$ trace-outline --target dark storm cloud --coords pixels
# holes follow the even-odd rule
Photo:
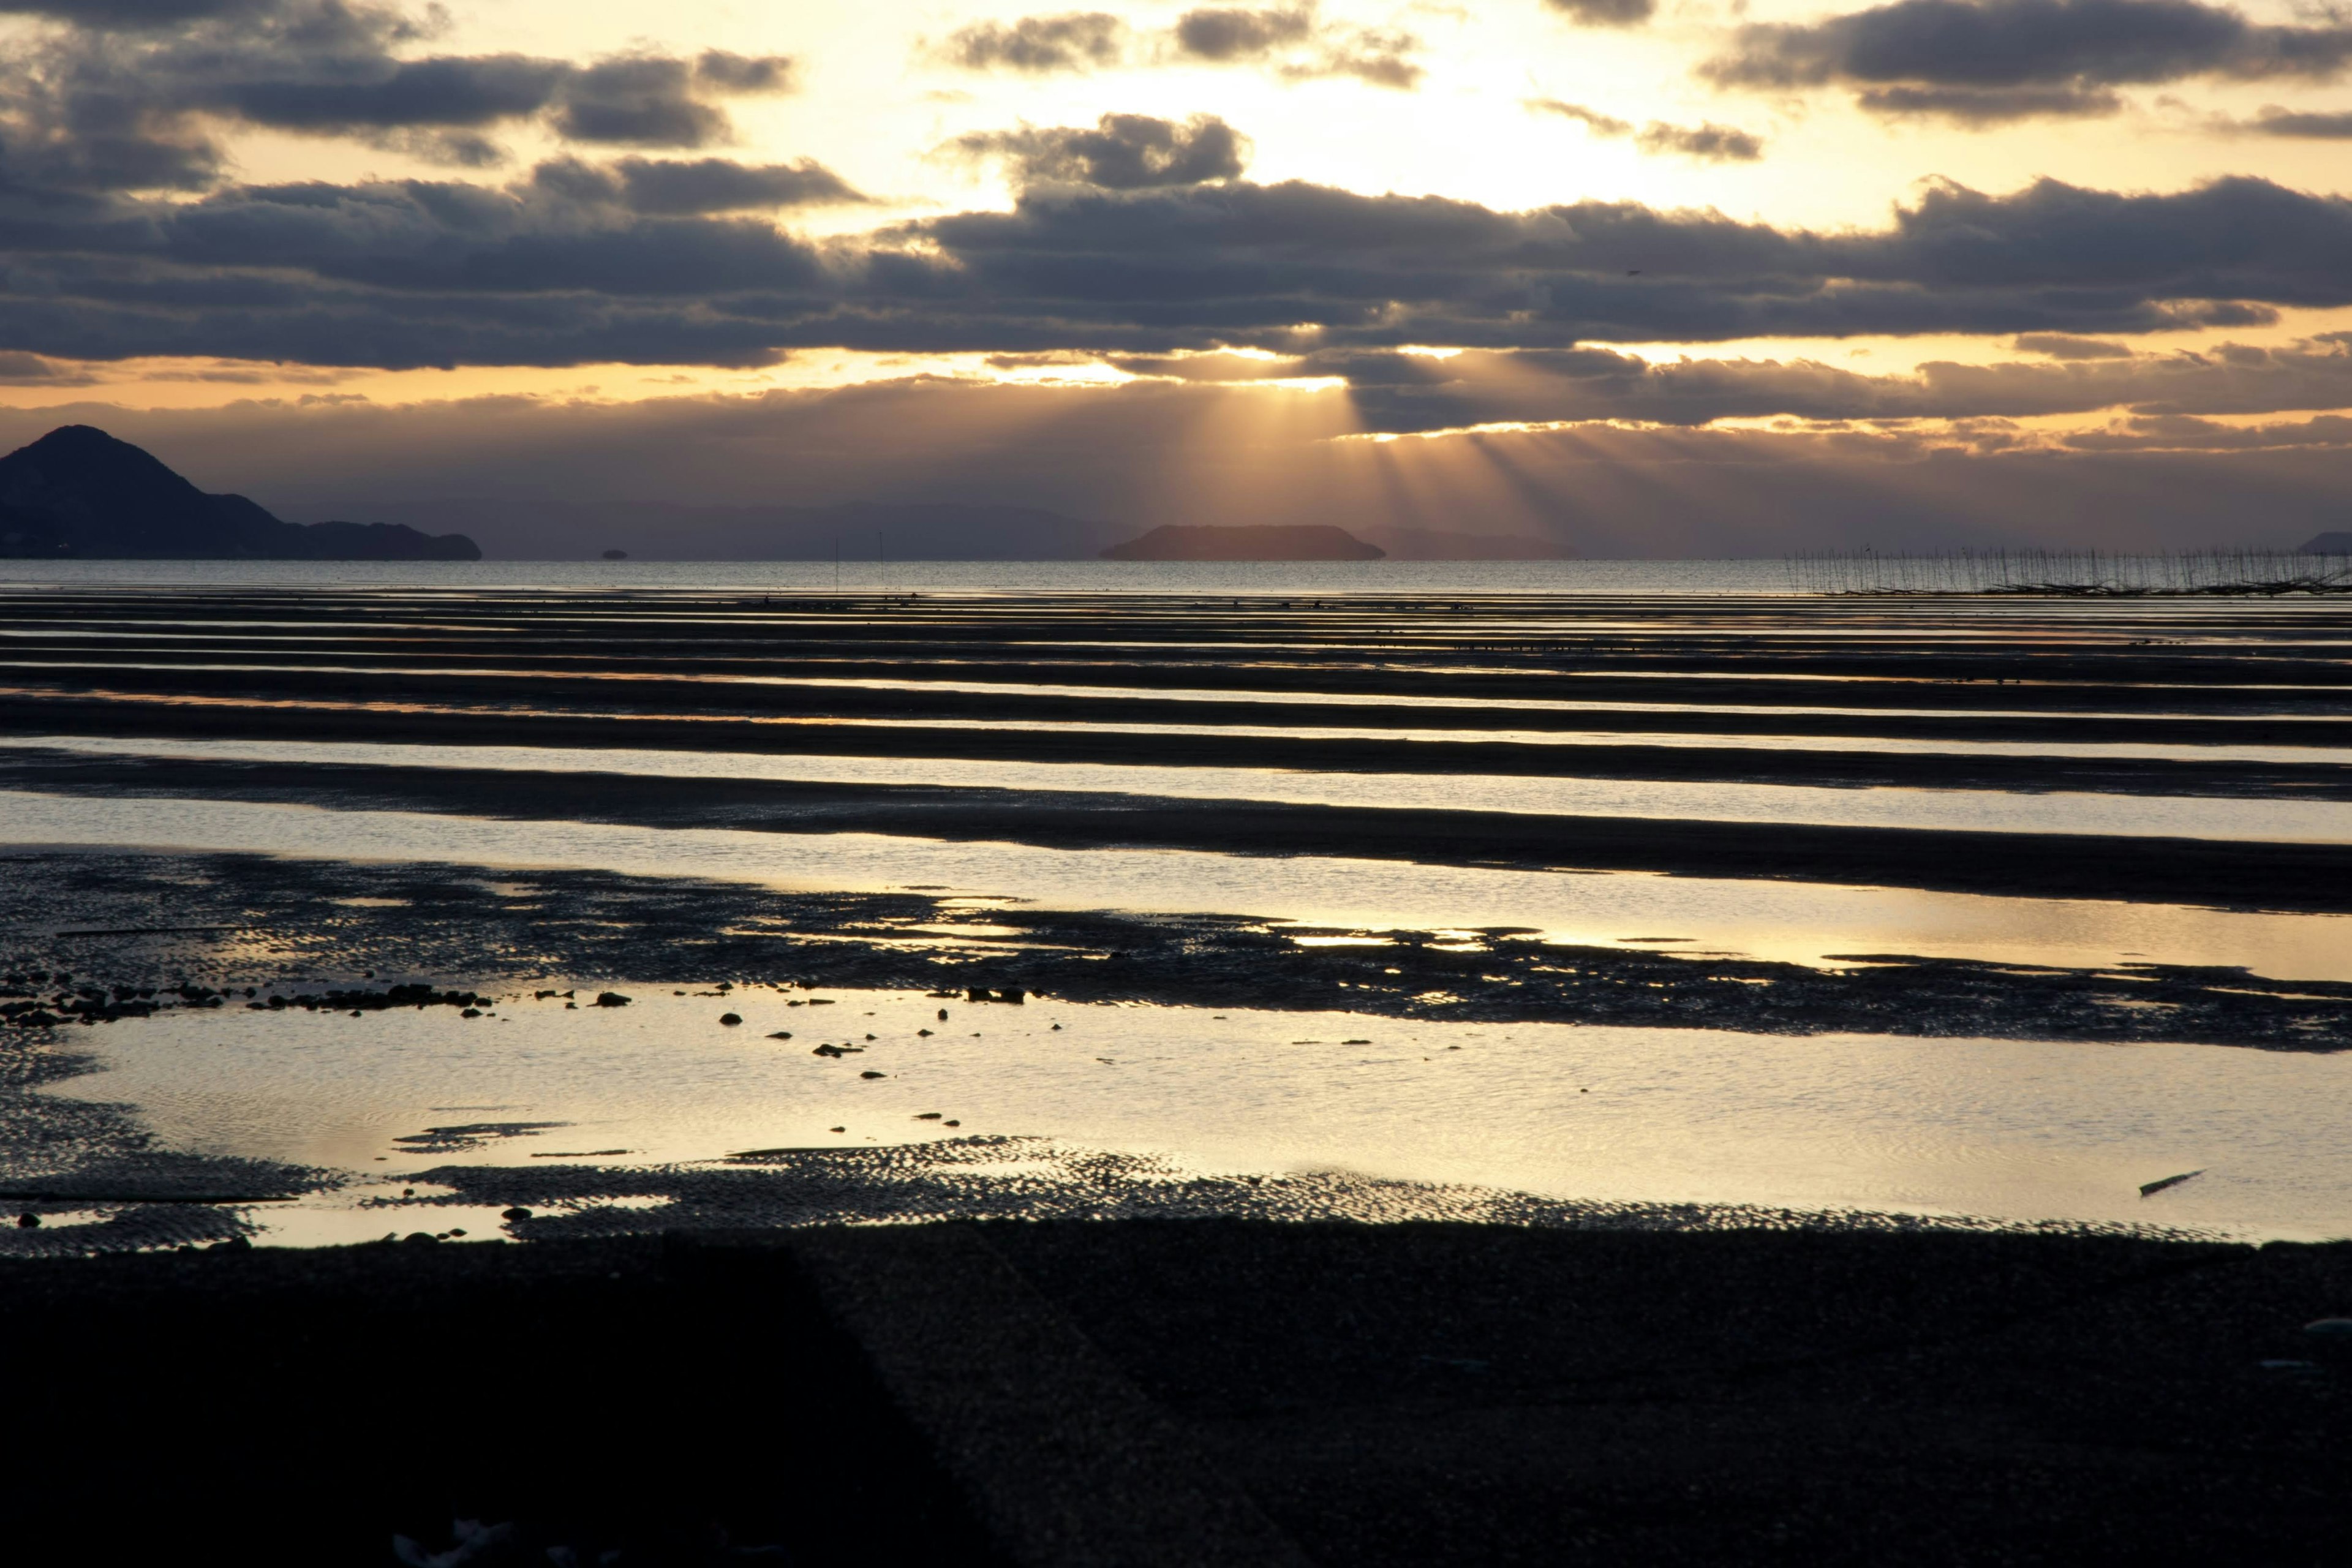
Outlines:
[[[1896,0],[1893,3],[1809,23],[1743,26],[1730,49],[1702,66],[1702,72],[1721,86],[1786,89],[1837,84],[1853,88],[1865,109],[1890,115],[1936,115],[1973,123],[2036,116],[2109,113],[2118,106],[2115,87],[2210,77],[2241,79],[2332,77],[2352,60],[2352,26],[2335,21],[2306,26],[2257,26],[2234,9],[2182,0]]]
[[[1011,165],[1020,184],[1068,183],[1118,190],[1187,184],[1239,178],[1246,162],[1247,141],[1221,119],[1202,114],[1181,123],[1143,115],[1106,114],[1095,128],[1024,128],[1011,132],[968,134],[950,144],[955,152],[970,159],[1000,158]]]
[[[1649,21],[1655,10],[1655,0],[1544,0],[1549,7],[1581,25],[1605,26],[1634,26]]]
[[[1127,38],[1127,26],[1118,17],[1104,13],[1072,13],[1055,16],[1022,17],[1009,24],[988,22],[967,26],[950,36],[943,52],[951,61],[971,70],[1003,68],[1029,73],[1085,70],[1116,65],[1122,57]]]

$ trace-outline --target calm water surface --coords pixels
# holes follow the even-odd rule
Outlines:
[[[636,987],[631,1008],[572,1012],[523,993],[466,1023],[441,1010],[371,1015],[166,1016],[97,1041],[104,1070],[53,1092],[136,1103],[173,1145],[347,1167],[391,1182],[438,1164],[513,1163],[625,1146],[625,1163],[707,1162],[737,1150],[915,1142],[941,1136],[924,1112],[957,1119],[961,1135],[1041,1134],[1077,1144],[1160,1152],[1192,1171],[1244,1173],[1319,1170],[1571,1196],[2175,1225],[2243,1236],[2315,1237],[2352,1227],[2352,1059],[2184,1046],[2117,1047],[1853,1036],[1790,1038],[1698,1030],[1413,1023],[1362,1015],[1074,1005],[970,1008],[912,993],[833,991],[822,1011],[755,988],[721,998]],[[384,1232],[362,1189],[313,1201],[280,1222],[299,1237],[344,1223],[353,1240]],[[395,1140],[451,1122],[560,1123],[455,1154],[409,1152]],[[2139,1185],[2196,1168],[2207,1174],[2147,1199]],[[864,1053],[835,1061],[810,1054],[820,1041],[857,1041]]]

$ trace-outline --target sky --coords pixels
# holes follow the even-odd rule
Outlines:
[[[495,546],[499,517],[529,511],[541,542],[635,502],[733,506],[954,500],[1043,507],[1120,524],[1310,521],[1543,535],[1593,555],[1759,554],[1832,546],[2291,544],[2352,514],[2352,17],[2323,5],[2166,0],[1903,0],[1824,10],[1801,0],[1490,0],[1236,6],[716,0],[0,0],[0,445],[84,422],[141,443],[209,489],[241,490],[292,519],[460,520]]]

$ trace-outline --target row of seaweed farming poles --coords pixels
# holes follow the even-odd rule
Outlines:
[[[1912,595],[2021,595],[2082,596],[2125,596],[2352,592],[2352,555],[2304,553],[2274,549],[2223,548],[2148,554],[2020,548],[1966,549],[1938,553],[1885,552],[1867,549],[1791,554],[1784,559],[1790,589],[1803,594]]]

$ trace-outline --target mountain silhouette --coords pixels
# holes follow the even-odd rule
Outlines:
[[[480,550],[463,534],[429,535],[404,525],[333,521],[305,525],[285,522],[244,496],[206,494],[144,450],[94,427],[68,425],[0,459],[0,557],[54,559],[234,559],[468,561],[480,559]]]

